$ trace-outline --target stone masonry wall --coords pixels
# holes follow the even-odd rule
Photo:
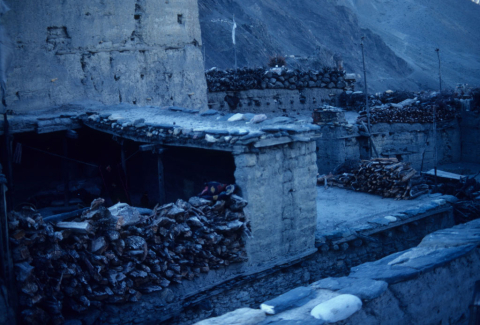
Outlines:
[[[239,91],[217,92],[208,92],[208,104],[209,108],[222,111],[246,113],[267,114],[274,113],[294,115],[300,114],[307,115],[311,115],[314,108],[321,106],[326,103],[330,103],[332,98],[341,93],[343,90],[335,89],[309,88],[300,90],[272,89],[258,90],[258,89]]]
[[[462,161],[467,162],[476,163],[480,163],[480,115],[476,112],[464,112],[462,117],[461,126],[462,142],[461,140],[462,156]]]
[[[380,155],[395,157],[398,153],[404,161],[412,163],[412,167],[418,170],[421,170],[423,159],[423,170],[427,170],[434,167],[434,160],[435,144],[432,123],[421,124],[417,123],[413,124],[401,123],[391,124],[381,123],[372,126],[372,133],[380,133],[373,136],[373,139]],[[458,162],[461,156],[461,144],[460,128],[457,121],[455,120],[451,122],[439,123],[437,127],[437,147],[438,163],[442,164]]]
[[[315,177],[317,172],[315,150],[315,141],[297,142],[290,144],[260,149],[258,153],[239,154],[235,156],[236,169],[235,174],[236,183],[242,191],[241,195],[249,202],[245,212],[250,221],[253,237],[247,241],[248,262],[251,266],[260,267],[277,264],[315,249],[316,207],[316,192]]]
[[[130,103],[134,104],[163,106],[172,105],[194,108],[206,107],[206,86],[202,55],[200,50],[201,40],[197,0],[170,1],[150,0],[99,1],[95,0],[77,1],[67,1],[5,0],[11,9],[5,16],[4,24],[13,44],[13,57],[8,75],[7,92],[7,107],[16,110],[29,110],[59,105],[86,99],[101,101],[105,104]]]
[[[324,125],[319,133],[319,137],[316,139],[317,147],[317,160],[318,172],[321,174],[327,174],[333,171],[338,166],[344,163],[347,159],[358,160],[360,159],[360,144],[361,142],[356,131],[353,127],[351,128],[338,127],[333,125]]]
[[[395,157],[399,155],[403,161],[411,163],[413,168],[425,171],[434,167],[434,160],[435,144],[432,124],[420,124],[396,123],[392,124],[380,123],[372,126],[372,137],[380,157]],[[320,175],[332,172],[335,168],[349,159],[368,159],[368,138],[359,135],[357,126],[350,125],[342,126],[330,123],[322,126],[317,142],[317,163]],[[437,140],[438,164],[444,164],[458,162],[462,156],[462,144],[466,144],[465,140],[461,141],[461,128],[457,120],[437,125]],[[475,152],[474,143],[476,138],[468,137],[472,143],[471,150]]]
[[[452,210],[422,219],[410,224],[383,231],[371,236],[371,241],[364,241],[363,245],[354,246],[351,241],[348,248],[344,248],[325,250],[320,249],[314,254],[293,265],[289,265],[280,269],[273,269],[256,275],[252,278],[230,289],[223,289],[217,286],[217,292],[206,298],[200,303],[195,304],[185,310],[175,322],[179,324],[191,324],[193,320],[197,321],[205,318],[218,316],[235,309],[244,307],[259,308],[260,304],[298,286],[305,286],[315,281],[331,276],[347,276],[351,268],[369,261],[374,261],[390,254],[417,246],[426,235],[437,230],[453,226],[453,217]]]

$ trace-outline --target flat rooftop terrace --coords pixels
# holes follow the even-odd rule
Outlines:
[[[451,207],[445,203],[453,198],[439,194],[426,194],[412,200],[396,200],[366,193],[332,187],[317,186],[317,227],[316,234],[317,238],[324,237],[334,239],[346,238],[357,233],[372,233],[411,222],[436,213],[441,213]]]

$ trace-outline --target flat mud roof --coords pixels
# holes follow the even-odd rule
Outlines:
[[[259,123],[250,122],[255,114],[226,114],[214,110],[202,111],[173,106],[165,107],[141,107],[125,104],[106,106],[98,103],[82,102],[44,110],[13,114],[8,117],[11,134],[26,132],[46,133],[78,128],[84,125],[99,131],[140,142],[178,146],[197,147],[209,149],[228,151],[245,151],[244,147],[248,145],[259,148],[295,142],[308,142],[314,134],[321,127],[309,123],[308,118],[304,117],[297,118],[277,116],[263,120]],[[3,121],[0,125],[0,134],[3,134]]]
[[[334,240],[348,237],[358,233],[373,233],[414,221],[452,208],[447,202],[451,197],[438,194],[426,194],[412,200],[396,200],[366,193],[332,187],[326,189],[322,186],[317,186],[317,229],[316,236],[321,237],[330,238]]]

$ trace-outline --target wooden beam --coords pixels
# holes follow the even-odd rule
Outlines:
[[[165,191],[164,172],[164,168],[162,159],[161,154],[157,154],[158,177],[159,191],[159,203],[164,205],[165,201]]]
[[[287,136],[282,136],[284,137],[273,138],[263,139],[258,141],[254,143],[254,147],[259,148],[272,146],[290,143],[292,142],[292,139],[291,138]]]

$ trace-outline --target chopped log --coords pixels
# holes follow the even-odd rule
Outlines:
[[[140,215],[140,214],[137,209],[134,208],[125,203],[117,203],[117,204],[109,208],[108,209],[112,215],[113,216],[118,218],[122,218],[125,226],[129,226],[138,224],[138,223],[144,219],[144,217]]]
[[[19,240],[23,239],[25,236],[25,230],[23,229],[19,229],[15,231],[12,236],[14,239],[18,241]]]
[[[117,216],[119,217],[112,215],[107,209],[106,212],[102,215],[100,219],[96,220],[95,220],[94,224],[96,228],[100,228],[106,230],[106,231],[111,230],[116,231],[120,230],[125,223],[125,222],[122,216]]]
[[[20,263],[15,263],[16,277],[17,281],[21,282],[25,282],[28,278],[30,278],[33,272],[34,268],[35,267],[31,266],[28,262],[24,262]]]
[[[15,263],[16,262],[20,262],[28,260],[29,262],[31,259],[31,258],[29,250],[26,246],[22,245],[17,247],[13,248],[12,257]]]
[[[95,238],[91,243],[91,251],[92,253],[100,255],[104,253],[108,248],[108,244],[105,239],[105,237],[101,236],[102,237]]]
[[[82,209],[81,209],[73,211],[60,214],[54,215],[44,218],[44,221],[47,222],[58,222],[70,219],[72,219],[79,216],[89,208],[84,208]]]
[[[413,170],[411,171],[402,178],[402,182],[407,182],[411,178],[417,173],[416,170]]]
[[[77,233],[87,234],[93,232],[93,228],[89,222],[85,221],[86,222],[58,222],[55,226],[56,228],[61,229],[67,229]]]

